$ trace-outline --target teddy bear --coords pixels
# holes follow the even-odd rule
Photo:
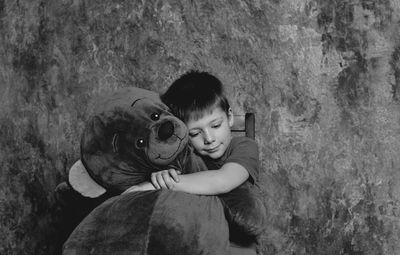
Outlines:
[[[216,254],[231,254],[231,240],[236,238],[235,242],[243,244],[243,254],[247,254],[245,246],[253,241],[264,229],[266,210],[261,201],[246,184],[220,196],[203,196],[168,190],[139,191],[122,194],[127,188],[149,180],[152,172],[173,168],[179,170],[183,174],[207,170],[203,161],[193,150],[188,141],[188,131],[184,123],[171,114],[167,106],[161,101],[158,93],[135,87],[130,87],[119,90],[96,101],[92,116],[87,122],[82,135],[80,149],[81,157],[71,168],[68,175],[68,184],[79,194],[93,199],[110,194],[84,218],[71,234],[63,246],[63,254]]]

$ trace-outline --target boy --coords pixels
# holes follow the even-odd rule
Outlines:
[[[191,71],[183,75],[172,84],[161,98],[164,103],[171,109],[172,113],[183,121],[188,126],[190,142],[196,153],[200,155],[210,170],[181,175],[174,168],[153,173],[151,177],[151,182],[146,182],[130,188],[126,192],[157,189],[168,189],[201,195],[215,195],[227,193],[244,183],[248,185],[255,184],[258,178],[259,168],[258,147],[254,140],[246,137],[232,137],[230,129],[234,123],[233,114],[227,99],[223,93],[223,88],[219,79],[206,72]],[[252,240],[246,248],[232,241],[229,254],[255,254],[255,244]]]
[[[182,175],[174,169],[165,170],[153,173],[151,177],[151,183],[144,183],[130,188],[125,192],[153,189],[169,189],[202,195],[215,195],[227,193],[247,181],[253,184],[258,180],[259,169],[258,147],[254,140],[244,137],[232,137],[230,129],[234,123],[233,114],[227,99],[223,94],[222,84],[216,77],[206,72],[191,71],[183,75],[173,83],[161,98],[164,103],[171,108],[173,114],[185,122],[189,131],[190,141],[196,153],[200,155],[210,170]]]

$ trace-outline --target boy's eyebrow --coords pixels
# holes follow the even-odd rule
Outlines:
[[[188,131],[190,135],[191,132],[196,132],[200,131],[200,128],[194,128],[192,129],[191,129]]]
[[[222,117],[218,117],[214,119],[207,123],[212,124],[213,124],[217,122],[223,121],[223,118]],[[203,128],[198,128],[196,127],[191,129],[190,128],[189,132],[194,131],[200,130]]]
[[[218,117],[210,121],[210,123],[218,122],[219,121],[223,121],[223,117]]]

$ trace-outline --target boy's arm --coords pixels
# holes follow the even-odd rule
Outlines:
[[[249,174],[247,170],[241,165],[237,163],[232,162],[228,162],[223,165],[220,169],[203,171],[198,172],[189,174],[179,175],[179,182],[175,182],[171,190],[181,191],[194,194],[203,195],[216,195],[226,193],[239,186],[249,178]]]
[[[126,190],[121,194],[123,194],[131,192],[140,191],[153,190],[157,190],[151,182],[144,182],[137,185],[132,186]]]
[[[127,193],[137,191],[141,191],[154,190],[163,188],[168,189],[172,189],[173,183],[180,181],[178,176],[181,172],[174,169],[160,171],[152,173],[151,178],[151,182],[143,182],[139,184],[130,187],[122,193]]]

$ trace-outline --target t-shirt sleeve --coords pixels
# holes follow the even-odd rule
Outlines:
[[[257,143],[253,140],[249,138],[244,137],[240,137],[232,140],[232,150],[230,154],[226,159],[225,163],[232,162],[237,163],[243,166],[248,172],[250,176],[249,181],[254,184],[258,181],[259,173],[259,152]]]

